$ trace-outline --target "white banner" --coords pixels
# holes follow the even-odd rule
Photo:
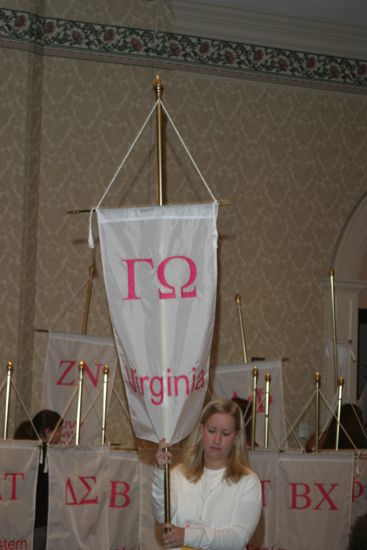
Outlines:
[[[269,448],[278,449],[285,436],[284,407],[282,373],[282,365],[280,360],[274,361],[265,361],[235,365],[229,365],[217,366],[214,371],[213,392],[215,397],[224,397],[228,399],[235,397],[239,397],[252,402],[252,397],[253,379],[252,370],[256,366],[258,370],[257,392],[256,441],[260,448],[264,444],[265,398],[265,374],[270,373],[271,377],[270,388],[269,411]]]
[[[348,535],[350,530],[353,476],[354,454],[338,452],[337,454],[301,455],[294,454],[279,458],[278,471],[278,507],[279,545],[286,550],[324,550],[328,548],[343,549],[347,547]]]
[[[94,447],[71,446],[65,447],[49,446],[48,450],[49,486],[49,507],[47,549],[52,550],[63,550],[68,549],[89,550],[93,548],[100,550],[110,550],[108,530],[109,478],[109,447]]]
[[[141,530],[140,521],[140,511],[141,495],[140,488],[141,478],[138,457],[136,452],[118,451],[114,451],[110,453],[109,467],[109,477],[110,481],[109,486],[109,506],[108,510],[109,518],[109,528],[110,550],[136,550],[139,546],[139,542]]]
[[[367,513],[367,455],[356,456],[355,463],[353,484],[352,499],[352,525],[356,518],[363,515]]]
[[[152,498],[152,486],[155,467],[155,456],[156,448],[146,448],[144,449],[139,449],[139,455],[141,478],[141,492],[142,496],[140,513],[142,526],[141,531],[141,550],[161,550],[162,534],[162,528],[160,524],[156,523],[154,516]]]
[[[215,313],[217,269],[217,232],[216,227],[217,203],[208,205],[170,206],[105,210],[97,210],[106,291],[130,409],[133,426],[137,437],[157,442],[163,437],[173,443],[182,439],[191,432],[197,422],[205,395],[208,381],[208,369]]]
[[[43,400],[45,408],[55,410],[62,416],[74,393],[74,397],[70,406],[64,415],[63,430],[60,444],[68,444],[72,442],[76,427],[77,390],[79,371],[79,362],[83,360],[85,365],[83,381],[82,422],[80,433],[80,443],[85,444],[98,444],[101,440],[103,369],[105,364],[109,364],[107,407],[109,406],[116,368],[117,358],[114,342],[110,339],[98,338],[85,335],[50,332],[49,335],[47,355],[45,365],[43,392]]]
[[[257,450],[255,451],[249,451],[249,460],[251,468],[256,472],[260,480],[262,489],[262,511],[259,523],[255,532],[251,540],[247,545],[246,550],[255,550],[262,548],[277,549],[277,509],[278,461],[279,455],[275,452],[264,450]]]
[[[14,441],[8,440],[0,442],[0,540],[1,548],[12,548],[22,550],[32,549],[33,544],[33,535],[35,516],[36,488],[40,451],[38,441]]]

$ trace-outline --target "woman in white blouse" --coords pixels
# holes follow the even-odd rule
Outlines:
[[[170,471],[172,523],[165,525],[163,536],[163,548],[180,548],[184,547],[207,550],[243,550],[255,531],[261,512],[261,486],[258,478],[248,465],[243,435],[244,434],[242,413],[236,402],[225,400],[216,400],[207,404],[202,413],[199,425],[189,439],[183,461]],[[172,457],[167,441],[161,440],[156,455],[156,470],[153,483],[153,503],[156,519],[163,523],[164,519],[164,468],[166,463],[171,463]]]

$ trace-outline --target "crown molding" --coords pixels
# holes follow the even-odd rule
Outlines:
[[[366,60],[367,56],[367,27],[346,25],[320,20],[314,20],[274,14],[266,11],[252,10],[229,6],[211,5],[191,0],[169,0],[173,16],[174,32],[179,33],[264,46],[337,56]]]

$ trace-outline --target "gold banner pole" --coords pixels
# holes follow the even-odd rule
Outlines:
[[[242,313],[241,302],[241,295],[236,293],[235,298],[235,303],[236,301],[238,311],[240,328],[241,338],[242,343],[243,353],[244,362],[247,363],[248,361],[247,351],[246,346],[246,342],[244,326]]]
[[[270,391],[270,386],[271,376],[269,372],[268,371],[265,375],[265,402],[264,435],[264,448],[268,448],[269,440],[269,413]]]
[[[93,280],[95,273],[95,264],[93,263],[91,267],[89,269],[89,276],[88,281],[86,298],[84,310],[84,315],[82,327],[82,334],[85,335],[87,334],[87,330],[89,317],[89,312],[90,308],[91,298],[93,284]]]
[[[10,400],[11,379],[13,372],[13,364],[10,360],[7,363],[7,373],[6,394],[5,407],[4,422],[4,426],[3,439],[5,440],[7,439],[8,423],[9,416]]]
[[[331,305],[332,329],[333,351],[333,359],[335,382],[335,388],[339,387],[338,386],[338,373],[337,350],[337,336],[336,319],[335,296],[335,271],[332,267],[329,274],[330,276],[330,289]]]
[[[252,401],[252,417],[251,424],[252,428],[251,439],[251,449],[255,451],[255,439],[256,433],[255,435],[256,427],[256,421],[257,399],[257,388],[258,370],[256,366],[252,369],[253,382]]]
[[[343,377],[339,377],[338,380],[338,400],[337,415],[336,436],[335,446],[335,450],[339,450],[339,444],[340,426],[341,410],[343,393],[344,379]]]
[[[77,410],[76,421],[75,444],[78,447],[80,440],[80,425],[81,417],[82,401],[83,379],[85,366],[83,361],[79,361],[79,368],[78,389]]]
[[[165,502],[165,523],[171,523],[171,509],[170,502],[171,504],[170,497],[170,465],[166,463],[165,465],[164,476],[164,480]]]
[[[315,452],[318,453],[319,451],[320,424],[320,390],[321,376],[319,372],[317,371],[314,376],[315,383],[316,387],[316,397],[315,401],[316,401],[315,405],[316,409],[315,414]]]
[[[156,99],[158,102],[156,110],[156,125],[157,147],[157,202],[158,206],[163,206],[163,134],[162,113],[161,100],[163,92],[163,86],[159,76],[157,74],[153,83],[153,88],[155,93]],[[168,462],[165,466],[164,475],[165,509],[165,523],[171,523],[170,491],[170,468]],[[168,451],[167,447],[165,451]]]
[[[162,97],[163,91],[163,86],[160,79],[159,75],[156,75],[153,85],[154,91],[158,102],[156,110],[156,124],[157,146],[157,204],[161,207],[163,204],[163,136],[162,113],[162,109],[160,101]]]
[[[102,445],[104,445],[106,440],[106,426],[107,404],[107,395],[108,385],[109,365],[105,363],[103,370],[103,393],[102,416],[102,437],[101,441]]]

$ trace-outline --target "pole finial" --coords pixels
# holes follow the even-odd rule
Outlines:
[[[156,97],[157,100],[160,100],[162,96],[163,92],[163,88],[164,89],[159,75],[157,74],[153,82],[153,87]]]

